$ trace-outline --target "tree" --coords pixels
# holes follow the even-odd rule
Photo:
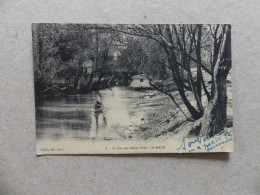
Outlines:
[[[188,112],[194,120],[200,120],[203,116],[202,129],[200,133],[211,136],[222,130],[226,122],[226,81],[227,75],[231,67],[231,42],[230,44],[231,36],[230,25],[208,25],[204,27],[203,25],[176,25],[160,24],[158,25],[121,25],[114,27],[108,26],[104,27],[123,33],[134,36],[143,37],[153,41],[160,45],[164,51],[166,55],[168,63],[164,65],[171,71],[172,79],[177,87],[180,97]],[[158,90],[168,95],[179,108],[179,106],[170,92],[159,82],[153,82],[153,86]],[[202,71],[211,76],[211,94],[208,89],[207,89]],[[186,94],[186,90],[192,91],[194,95],[196,103],[196,106],[192,105]],[[202,103],[202,89],[205,93],[208,100],[208,105],[205,112],[205,107]],[[202,58],[202,54],[209,51],[208,50],[212,51],[211,58],[210,60]],[[195,62],[196,66],[196,80],[191,70],[191,69]],[[185,84],[185,79],[183,75],[184,69],[187,73],[188,77],[188,84]],[[202,45],[205,39],[210,45]],[[186,117],[191,120],[187,115],[183,112]],[[221,47],[222,42],[224,46]]]
[[[80,78],[84,77],[82,66],[82,62],[91,58],[95,66],[94,71],[91,75],[88,86],[80,89],[84,91],[88,90],[99,89],[104,75],[108,75],[109,80],[106,86],[110,86],[111,81],[114,77],[113,72],[118,67],[125,70],[144,74],[148,77],[154,88],[170,97],[173,102],[180,110],[189,121],[199,121],[199,125],[201,129],[200,133],[205,135],[212,136],[220,131],[225,127],[227,102],[226,95],[226,82],[227,76],[231,67],[231,29],[230,25],[206,25],[162,24],[154,25],[150,24],[140,25],[101,25],[65,24],[61,25],[57,24],[41,24],[33,26],[33,41],[35,69],[36,80],[48,86],[52,84],[60,70],[65,71],[70,78],[74,78],[74,82],[80,85]],[[170,88],[164,85],[164,80],[171,80],[178,92],[181,102],[177,101]],[[118,53],[118,59],[115,61],[113,54]],[[203,101],[205,96],[207,102]],[[97,80],[94,79],[94,73]]]
[[[228,25],[223,28],[222,35],[224,38],[219,61],[214,68],[214,86],[216,86],[215,93],[214,91],[213,97],[206,108],[206,110],[202,120],[201,129],[201,134],[205,135],[212,136],[220,132],[225,127],[226,123],[226,119],[227,99],[226,84],[227,76],[231,68],[232,63],[231,62],[231,27],[232,26]]]
[[[118,33],[112,32],[105,29],[96,29],[95,25],[73,24],[33,24],[33,38],[34,60],[36,91],[40,93],[44,92],[48,89],[54,87],[59,74],[63,74],[66,79],[66,85],[69,87],[73,85],[77,91],[83,92],[91,90],[97,86],[105,73],[110,71],[110,66],[106,65],[112,60],[111,52],[112,45],[116,38]],[[81,82],[85,76],[82,64],[87,60],[92,60],[94,64],[94,72],[87,80],[89,81],[87,85]],[[93,86],[93,78],[94,74],[98,75],[98,80]]]

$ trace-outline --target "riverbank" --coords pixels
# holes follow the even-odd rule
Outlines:
[[[131,109],[133,115],[137,115],[141,110],[145,113],[140,120],[144,121],[140,125],[132,124],[128,129],[123,131],[129,139],[139,139],[146,140],[159,137],[164,136],[169,133],[174,132],[176,133],[176,129],[185,123],[187,123],[187,120],[176,106],[168,96],[164,94],[157,91],[147,91],[142,93],[140,96],[140,100],[133,105]],[[180,99],[178,99],[178,92],[173,92],[174,97],[175,97],[177,102],[180,103]]]
[[[107,141],[112,140],[150,140],[154,139],[158,140],[169,139],[176,136],[185,137],[191,136],[190,130],[193,128],[194,122],[189,122],[179,109],[168,96],[155,90],[137,91],[131,90],[127,87],[111,87],[113,88],[95,91],[84,94],[78,94],[61,97],[57,97],[53,99],[39,100],[36,109],[37,138],[43,140],[47,139],[56,140],[70,139],[83,140],[89,140],[98,141],[103,140]],[[228,127],[232,127],[231,83],[227,83],[228,99]],[[172,95],[183,111],[188,115],[177,91],[173,91]],[[93,112],[93,107],[96,101],[100,101],[104,107],[103,111],[97,113]],[[187,96],[190,102],[195,106],[192,92],[186,91]],[[203,99],[203,105],[208,104],[204,94]]]
[[[116,72],[110,73],[105,73],[101,74],[100,72],[84,75],[80,77],[73,77],[69,78],[63,77],[60,79],[54,79],[50,81],[47,81],[40,77],[35,79],[34,88],[35,86],[35,97],[36,101],[39,99],[45,100],[52,99],[58,97],[64,97],[70,95],[81,94],[85,94],[93,91],[97,91],[102,90],[116,86],[129,86],[131,80],[132,72],[130,75],[126,74],[120,74]]]
[[[196,127],[196,122],[191,122],[187,120],[187,119],[180,110],[167,95],[164,94],[157,91],[151,91],[153,92],[146,91],[140,98],[140,102],[136,102],[136,108],[135,113],[142,109],[143,111],[147,110],[146,114],[144,115],[142,119],[144,123],[136,128],[132,128],[132,130],[127,132],[129,138],[134,139],[140,139],[144,140],[151,139],[167,139],[178,134],[178,136],[183,137],[197,136],[196,131],[193,127]],[[232,117],[232,92],[231,75],[227,82],[227,131],[233,126]],[[182,102],[177,91],[171,93],[176,101],[180,106],[187,116],[186,109]],[[196,107],[194,98],[192,92],[186,90],[187,97],[190,102]],[[202,100],[203,105],[206,106],[207,104],[207,99],[204,93]],[[153,109],[149,109],[149,107],[153,107]]]

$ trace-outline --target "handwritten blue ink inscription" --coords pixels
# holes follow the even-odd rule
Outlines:
[[[217,134],[213,137],[200,136],[195,138],[183,138],[181,144],[177,149],[178,151],[193,152],[213,152],[217,150],[221,150],[224,148],[225,144],[233,140],[233,136],[231,131],[224,130]]]

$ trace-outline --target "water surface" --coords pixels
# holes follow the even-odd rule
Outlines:
[[[46,100],[37,102],[36,110],[37,140],[72,140],[79,139],[83,140],[88,139],[100,139],[104,140],[117,139],[127,139],[127,132],[132,130],[132,129],[143,123],[143,117],[146,111],[137,110],[136,104],[142,100],[141,96],[146,92],[134,91],[124,87],[113,87],[115,88],[91,92],[85,94],[73,95],[69,95],[65,97],[61,97],[46,101]],[[93,106],[97,100],[103,103],[104,108],[101,112],[96,112]]]

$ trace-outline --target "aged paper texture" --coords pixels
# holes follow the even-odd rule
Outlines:
[[[36,133],[37,155],[52,154],[112,154],[135,153],[173,153],[206,152],[233,152],[232,94],[231,71],[231,25],[225,24],[102,24],[72,24],[40,23],[32,25],[34,68],[36,120]]]

